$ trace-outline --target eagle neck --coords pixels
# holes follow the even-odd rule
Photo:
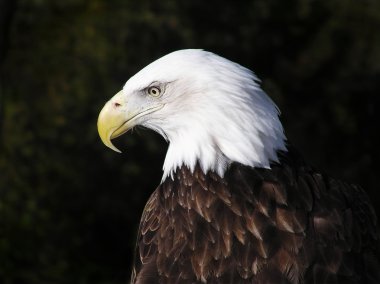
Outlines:
[[[232,119],[228,116],[220,117],[215,116],[215,120],[210,123],[206,121],[201,122],[189,120],[189,125],[182,127],[180,131],[166,132],[167,137],[169,141],[169,145],[163,167],[164,175],[163,173],[162,182],[168,177],[173,178],[173,174],[183,166],[187,167],[193,173],[197,164],[205,175],[207,172],[213,172],[223,178],[231,163],[236,162],[246,166],[269,169],[272,162],[278,162],[278,157],[277,152],[280,150],[286,151],[285,138],[281,124],[277,123],[278,128],[274,127],[267,132],[261,131],[262,125],[268,125],[268,121],[258,121],[249,125],[242,120],[242,121]]]

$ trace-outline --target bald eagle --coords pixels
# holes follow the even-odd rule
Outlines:
[[[169,54],[150,64],[128,80],[122,90],[106,103],[98,117],[98,131],[104,144],[114,150],[119,151],[110,141],[136,126],[140,125],[158,132],[170,143],[163,167],[162,181],[149,199],[143,212],[139,228],[131,283],[380,283],[377,219],[368,197],[361,188],[332,178],[309,166],[287,141],[279,116],[279,109],[260,87],[258,78],[248,69],[212,53],[201,50],[181,50]]]

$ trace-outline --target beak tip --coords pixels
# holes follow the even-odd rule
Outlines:
[[[109,141],[109,143],[104,143],[105,145],[114,151],[118,153],[123,153],[117,148]]]

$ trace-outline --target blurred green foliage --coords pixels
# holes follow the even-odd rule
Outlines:
[[[182,48],[201,48],[215,52],[254,70],[262,80],[263,87],[283,111],[282,117],[288,138],[304,155],[308,161],[334,176],[363,185],[376,205],[380,204],[377,182],[379,168],[378,101],[380,90],[380,2],[371,0],[356,1],[262,0],[222,2],[218,1],[88,0],[19,0],[10,11],[13,17],[7,32],[7,43],[2,46],[5,56],[1,63],[0,101],[1,105],[0,192],[0,283],[125,283],[129,276],[136,230],[145,201],[159,183],[166,146],[162,138],[151,132],[140,129],[117,140],[118,146],[126,152],[119,155],[105,148],[97,137],[96,122],[98,113],[106,100],[119,90],[128,78],[148,63],[171,51]]]

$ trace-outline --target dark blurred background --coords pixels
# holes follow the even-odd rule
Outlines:
[[[10,284],[17,283],[125,283],[129,277],[137,226],[145,201],[161,180],[161,169],[167,146],[163,139],[153,132],[142,130],[121,137],[116,143],[125,153],[117,154],[101,144],[96,127],[97,116],[104,103],[121,88],[128,78],[148,63],[171,51],[184,48],[202,48],[219,54],[254,70],[261,79],[263,87],[280,107],[287,136],[311,164],[338,178],[362,185],[370,196],[379,214],[380,195],[378,183],[379,173],[379,122],[377,101],[380,93],[380,2],[373,0],[354,1],[270,0],[234,1],[225,4],[221,1],[87,0],[0,0],[0,283]]]

